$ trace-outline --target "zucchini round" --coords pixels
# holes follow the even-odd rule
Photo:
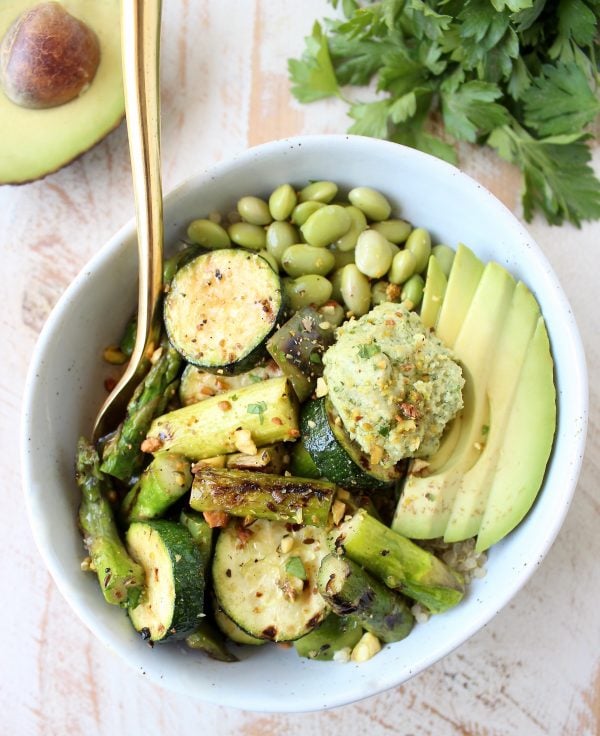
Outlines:
[[[220,606],[215,601],[214,612],[215,622],[223,634],[229,639],[235,643],[243,645],[258,646],[266,644],[267,640],[254,637],[249,634],[239,627],[232,619],[228,617]]]
[[[350,438],[345,431],[330,402],[325,397],[304,403],[300,419],[300,427],[303,444],[322,476],[344,488],[374,490],[385,487],[401,476],[395,468],[389,469],[371,465],[368,457]]]
[[[224,249],[202,254],[181,268],[174,276],[165,299],[164,308],[164,320],[169,339],[176,350],[190,363],[210,372],[233,375],[247,370],[255,365],[265,354],[264,342],[277,325],[283,303],[280,277],[259,254],[239,249]]]
[[[154,642],[161,642],[167,639],[182,639],[195,630],[203,614],[205,581],[204,570],[205,562],[199,548],[186,528],[176,522],[164,520],[132,523],[126,534],[127,546],[132,557],[143,567],[145,575],[145,595],[140,604],[128,612],[133,626],[144,638]]]
[[[255,638],[276,641],[294,640],[306,634],[320,623],[329,611],[328,606],[318,592],[316,582],[320,562],[329,552],[326,532],[322,529],[310,526],[300,527],[287,523],[258,519],[248,527],[244,527],[238,522],[231,523],[220,533],[215,550],[212,569],[214,590],[219,606],[240,628]]]

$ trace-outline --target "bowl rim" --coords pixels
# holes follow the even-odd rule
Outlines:
[[[538,537],[534,549],[537,562],[519,574],[518,583],[497,596],[495,611],[475,609],[473,623],[468,634],[448,638],[444,644],[423,657],[405,678],[381,678],[375,688],[348,687],[346,694],[323,702],[307,704],[299,697],[297,706],[277,702],[274,697],[268,712],[305,712],[340,706],[366,698],[397,686],[447,655],[486,625],[523,588],[551,547],[567,515],[577,484],[585,447],[588,413],[588,387],[587,370],[582,341],[570,304],[555,274],[543,253],[524,226],[508,208],[481,184],[453,165],[417,150],[386,141],[359,136],[331,134],[317,134],[290,137],[267,142],[244,150],[186,179],[164,196],[165,213],[170,204],[190,190],[221,176],[258,156],[295,146],[319,144],[324,142],[360,139],[361,146],[378,148],[389,147],[391,153],[403,149],[405,155],[426,158],[431,166],[437,166],[443,174],[457,176],[469,192],[481,191],[489,196],[502,215],[510,220],[515,236],[527,242],[538,262],[545,267],[545,275],[555,289],[563,315],[569,326],[570,363],[575,384],[581,427],[576,437],[572,439],[572,460],[569,474],[570,490],[561,497],[562,502],[553,518],[553,522]],[[126,223],[95,253],[65,290],[51,311],[39,335],[31,357],[23,395],[20,446],[23,491],[29,523],[37,546],[46,566],[65,600],[88,629],[132,668],[137,669],[126,652],[96,626],[92,613],[80,598],[75,595],[63,574],[59,560],[46,548],[43,518],[35,512],[33,499],[28,490],[32,483],[29,448],[31,407],[36,388],[36,372],[47,349],[48,343],[71,300],[102,263],[110,261],[135,233],[135,222],[134,217]],[[215,690],[208,692],[195,692],[196,698],[220,705],[267,712],[264,707],[253,707],[248,702],[238,703],[243,698],[225,697]],[[146,676],[155,683],[179,693],[183,690],[166,677],[146,667]]]

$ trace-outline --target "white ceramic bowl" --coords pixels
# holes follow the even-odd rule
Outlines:
[[[276,185],[287,181],[300,185],[311,179],[333,179],[343,187],[369,185],[387,194],[398,214],[430,229],[436,241],[454,245],[463,240],[484,260],[495,259],[525,281],[535,293],[546,319],[555,360],[558,395],[558,430],[542,493],[523,524],[490,551],[486,577],[474,581],[466,599],[453,610],[416,627],[406,640],[387,647],[373,659],[360,665],[309,661],[274,646],[242,650],[240,664],[225,664],[198,657],[177,644],[150,648],[137,637],[122,611],[104,603],[94,576],[81,574],[79,564],[84,553],[76,522],[78,495],[73,479],[74,448],[79,435],[88,434],[104,394],[102,384],[106,369],[100,359],[102,348],[115,340],[135,305],[137,261],[133,223],[128,224],[97,254],[67,290],[47,321],[33,356],[25,394],[22,455],[25,496],[37,545],[61,592],[86,625],[131,666],[168,688],[213,703],[260,711],[298,711],[322,709],[352,702],[398,685],[450,652],[492,619],[525,583],[548,551],[566,515],[577,480],[585,442],[587,403],[587,383],[584,357],[576,324],[562,289],[542,253],[513,215],[488,191],[455,168],[428,155],[387,142],[352,136],[312,136],[280,141],[256,147],[192,179],[166,197],[164,214],[167,245],[182,236],[189,220],[216,210],[230,212],[239,196],[250,193],[267,195]]]

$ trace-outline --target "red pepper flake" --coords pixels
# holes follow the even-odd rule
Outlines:
[[[115,387],[117,383],[116,379],[113,377],[109,377],[104,380],[104,386],[106,390],[106,391],[110,393]]]
[[[225,400],[218,402],[218,406],[220,410],[224,411],[228,411],[231,410],[232,406],[230,402]]]
[[[283,424],[283,422],[281,418],[277,417],[272,417],[271,422],[272,420],[272,423],[278,426],[282,426]]]

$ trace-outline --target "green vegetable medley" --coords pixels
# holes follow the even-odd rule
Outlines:
[[[79,522],[88,555],[81,568],[95,572],[106,602],[126,608],[134,629],[150,644],[178,640],[223,662],[237,659],[229,644],[257,646],[269,642],[292,642],[299,656],[322,660],[367,661],[384,645],[407,637],[415,624],[460,604],[470,579],[484,574],[485,551],[517,525],[536,498],[551,448],[555,422],[554,384],[548,338],[537,303],[527,288],[496,263],[483,264],[465,245],[432,244],[428,230],[396,217],[385,193],[359,186],[345,193],[332,181],[312,181],[302,189],[284,183],[266,197],[243,196],[232,214],[208,213],[188,224],[188,242],[164,265],[164,316],[159,343],[119,426],[95,446],[81,438],[77,449],[76,476],[81,495]],[[135,321],[130,319],[120,344],[104,351],[108,362],[124,363],[134,341]]]
[[[348,132],[389,139],[456,162],[456,141],[490,145],[502,158],[517,165],[523,173],[522,204],[527,221],[540,210],[552,225],[600,218],[600,184],[591,167],[588,142],[592,137],[590,126],[599,113],[597,52],[600,5],[596,0],[388,0],[360,3],[356,0],[331,0],[333,7],[341,6],[345,18],[316,22],[301,59],[288,60],[293,94],[303,103],[336,95],[347,102],[353,123]],[[378,94],[373,101],[349,101],[343,87],[365,86],[373,83]]]

